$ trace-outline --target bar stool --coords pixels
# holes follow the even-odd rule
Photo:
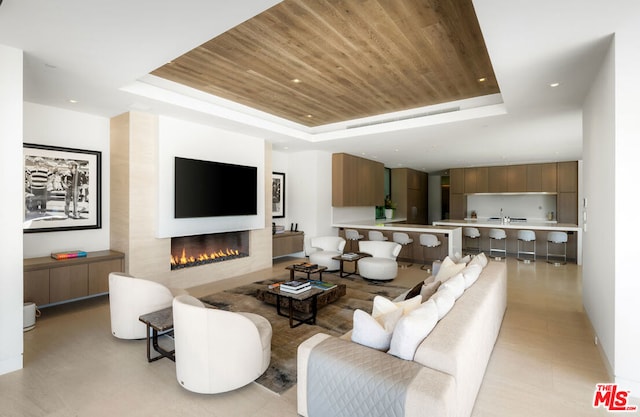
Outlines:
[[[552,263],[555,265],[559,265],[566,264],[567,256],[567,246],[568,236],[566,232],[561,232],[555,231],[547,233],[547,249],[546,258],[547,262]],[[554,245],[563,245],[564,253],[549,253],[549,245],[550,243]],[[549,261],[549,256],[558,257],[562,257],[562,262],[557,261],[553,262]]]
[[[382,234],[382,232],[375,230],[370,230],[368,233],[368,239],[374,241],[387,241],[388,239],[387,237]]]
[[[503,253],[505,258],[507,253],[506,248],[506,232],[502,229],[490,229],[489,231],[490,247],[489,256],[497,260],[502,260],[501,256],[493,256],[493,252],[498,252]],[[500,241],[504,241],[503,248],[494,248],[493,246],[495,241]]]
[[[426,264],[427,264],[426,254],[425,253],[428,248],[434,248],[440,246],[442,242],[438,240],[437,236],[430,234],[420,234],[420,245],[422,246],[423,258],[423,264],[420,269],[429,271],[429,270],[433,269],[433,264],[431,268],[428,268]]]
[[[349,252],[354,252],[353,249],[353,243],[358,241],[364,238],[364,236],[360,234],[357,230],[353,229],[345,229],[345,237],[349,244]]]
[[[519,230],[517,234],[517,259],[525,262],[526,263],[530,263],[531,259],[521,257],[520,254],[527,255],[532,255],[535,262],[536,258],[536,236],[534,231],[530,230]],[[526,244],[532,242],[533,242],[533,250],[529,251],[521,250],[521,242],[524,249],[526,248]]]
[[[402,247],[400,253],[401,253],[404,248],[408,245],[413,243],[413,239],[411,239],[407,233],[399,232],[394,232],[393,235],[393,241],[398,244],[402,245]],[[400,264],[399,267],[402,268],[407,268],[412,266],[414,264],[410,263],[408,264]],[[400,257],[400,254],[397,256]]]
[[[475,252],[480,253],[480,239],[481,235],[479,229],[474,227],[463,227],[463,232],[465,243],[464,251],[468,252],[473,249]],[[468,246],[469,240],[478,242],[477,243],[476,247],[472,248],[473,247]]]

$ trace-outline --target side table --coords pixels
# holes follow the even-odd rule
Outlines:
[[[306,274],[306,279],[311,281],[311,275],[316,273],[320,274],[319,275],[318,281],[323,281],[322,272],[328,269],[326,266],[317,266],[312,268],[304,267],[299,264],[295,264],[284,267],[285,269],[290,271],[290,279],[292,282],[295,278],[295,272],[301,272]]]
[[[315,324],[317,313],[317,301],[318,295],[322,294],[324,290],[317,288],[311,288],[311,289],[298,294],[290,293],[283,291],[282,292],[279,287],[266,290],[276,296],[276,304],[277,314],[284,317],[288,317],[290,328],[294,328],[299,326],[304,323],[313,325]],[[293,300],[304,301],[311,303],[311,313],[305,316],[300,314],[296,315],[293,308]],[[281,303],[282,299],[288,299],[288,314],[284,314],[281,310]],[[297,323],[293,324],[295,320]]]
[[[168,351],[159,346],[158,339],[159,332],[164,332],[173,329],[173,322],[172,307],[168,307],[164,309],[139,316],[140,321],[146,324],[147,328],[146,341],[146,349],[148,362],[152,362],[165,357],[175,362],[175,350]],[[159,355],[151,358],[151,345]]]
[[[363,253],[357,253],[353,256],[345,257],[344,254],[333,257],[332,259],[340,261],[340,265],[339,276],[342,278],[347,277],[351,275],[358,274],[357,263],[360,259],[371,256],[369,254]],[[344,272],[344,262],[354,262],[354,267],[353,272]]]

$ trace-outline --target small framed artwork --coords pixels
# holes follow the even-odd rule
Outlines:
[[[24,212],[23,231],[27,233],[101,228],[101,152],[24,143],[23,148],[24,176]]]
[[[272,218],[281,218],[285,217],[285,173],[273,172],[272,175]]]

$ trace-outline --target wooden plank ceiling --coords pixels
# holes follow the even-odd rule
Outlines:
[[[272,8],[207,42],[152,72],[157,76],[311,127],[485,95],[500,92],[498,87],[471,0],[285,0]]]

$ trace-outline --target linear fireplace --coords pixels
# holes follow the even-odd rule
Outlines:
[[[171,238],[171,270],[191,267],[241,258],[249,256],[249,231],[218,233],[192,236],[178,237]]]

